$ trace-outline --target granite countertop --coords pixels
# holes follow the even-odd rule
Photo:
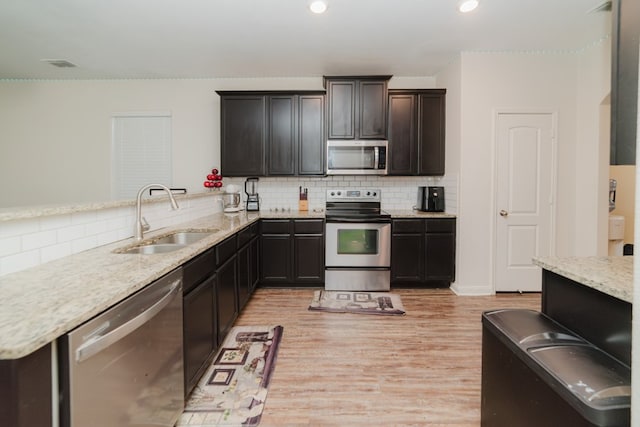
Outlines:
[[[390,214],[392,218],[456,218],[456,215],[454,214],[443,212],[424,212],[416,210],[408,209],[386,209],[384,210]]]
[[[113,243],[53,261],[30,269],[0,277],[0,359],[16,359],[29,354],[52,341],[181,265],[185,262],[260,218],[259,213],[243,213],[231,215],[218,213],[145,234],[145,240],[164,235],[176,230],[219,230],[205,238],[177,251],[161,254],[146,255],[113,253],[114,250],[134,244],[133,238]]]
[[[633,303],[633,256],[617,256],[613,257],[537,257],[533,260],[536,265],[589,287],[629,303]]]
[[[272,219],[284,219],[325,218],[324,210],[300,211],[264,211],[257,212],[242,212],[232,215],[218,213],[145,234],[145,241],[179,230],[219,230],[205,238],[177,251],[161,254],[146,255],[138,254],[117,254],[114,250],[135,245],[132,238],[113,243],[60,259],[26,270],[0,277],[0,359],[16,359],[29,354],[59,337],[132,294],[238,231],[245,226],[261,218]],[[391,210],[393,218],[432,217],[455,217],[455,215],[440,213],[426,213],[409,210]]]

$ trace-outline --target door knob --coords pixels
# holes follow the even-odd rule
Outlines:
[[[500,216],[505,217],[509,216],[508,215],[508,212],[504,210],[502,210],[499,212]]]

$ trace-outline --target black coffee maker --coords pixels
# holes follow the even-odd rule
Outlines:
[[[438,186],[430,186],[428,187],[422,186],[418,188],[418,192],[416,209],[427,212],[444,212],[445,208],[444,195],[444,187]]]

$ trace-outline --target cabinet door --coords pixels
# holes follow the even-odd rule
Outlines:
[[[296,95],[283,95],[281,96],[268,96],[268,140],[267,144],[268,148],[267,171],[268,175],[292,175],[296,174],[295,161],[297,157],[297,120]]]
[[[324,257],[324,235],[294,235],[294,281],[297,283],[308,283],[319,284],[324,283],[324,272],[325,268]]]
[[[271,234],[267,235],[263,234],[261,237],[261,283],[264,285],[290,283],[292,276],[292,263],[291,236],[288,234]]]
[[[260,266],[259,243],[260,239],[256,235],[252,240],[250,244],[251,251],[250,252],[250,287],[251,285],[250,292],[252,293],[255,289],[259,282],[260,278],[260,271],[259,264]]]
[[[238,314],[237,291],[237,283],[236,256],[234,255],[218,268],[217,277],[217,296],[216,294],[217,310],[218,340],[218,346],[222,343],[226,335],[233,324]]]
[[[420,93],[418,98],[418,175],[444,175],[445,171],[445,95],[442,93],[436,93],[430,94]]]
[[[423,243],[424,237],[424,233],[412,233],[410,234],[393,234],[391,242],[392,246],[391,267],[391,279],[393,283],[412,282],[422,282],[424,267],[424,260],[423,256],[424,250]]]
[[[243,309],[250,296],[251,290],[251,268],[250,264],[251,260],[251,247],[249,243],[240,249],[237,254],[237,270],[238,292],[238,298],[239,312]]]
[[[221,173],[226,176],[261,176],[265,174],[264,160],[265,156],[266,124],[266,104],[264,96],[254,95],[245,96],[221,96]]]
[[[455,280],[455,235],[450,233],[427,233],[425,236],[425,249],[424,253],[425,259],[425,281],[440,281],[449,283]]]
[[[328,81],[327,89],[328,95],[328,139],[352,139],[356,138],[356,81],[353,80],[339,81]]]
[[[183,298],[183,326],[184,358],[185,396],[189,394],[206,368],[206,363],[215,346],[214,337],[214,295],[215,275],[202,283]]]
[[[324,123],[324,95],[300,95],[298,105],[298,121],[299,125],[298,132],[298,175],[324,175],[325,152]]]
[[[358,114],[357,129],[360,138],[365,139],[385,139],[387,135],[387,81],[375,81],[363,80],[359,82],[359,100],[357,108]]]
[[[53,410],[52,403],[52,345],[49,343],[32,353],[19,359],[12,359],[0,360],[0,424],[4,426],[18,427],[51,426]],[[62,410],[60,416],[62,422],[68,422],[68,402],[65,403],[67,411]],[[66,381],[63,376],[60,381]]]
[[[415,175],[417,171],[416,120],[416,113],[417,109],[416,100],[416,95],[410,94],[389,94],[389,116],[388,171],[389,175]]]

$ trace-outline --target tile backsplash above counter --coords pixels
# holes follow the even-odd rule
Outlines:
[[[422,186],[445,186],[445,209],[447,213],[457,214],[458,176],[445,176],[439,177],[343,176],[313,177],[305,178],[300,176],[287,178],[281,177],[273,178],[261,177],[256,188],[261,198],[260,207],[262,212],[289,210],[294,211],[298,209],[299,193],[299,187],[308,188],[308,207],[310,211],[317,209],[324,209],[327,189],[339,187],[374,188],[383,190],[381,204],[383,210],[410,210],[416,205],[417,195],[417,187]],[[234,184],[244,188],[244,178],[224,178],[225,185]],[[243,193],[243,200],[247,196]]]
[[[70,206],[31,208],[22,210],[0,209],[0,276],[27,269],[60,258],[131,237],[135,218],[135,200]],[[342,187],[377,188],[382,190],[382,210],[411,210],[416,203],[418,186],[445,186],[445,203],[446,213],[457,214],[458,176],[442,177],[369,177],[355,176],[275,178],[261,177],[258,183],[257,190],[261,198],[260,209],[266,214],[285,211],[298,211],[299,187],[308,188],[309,210],[320,209],[324,211],[327,188]],[[144,215],[155,230],[220,211],[222,206],[215,196],[219,192],[190,194],[176,197],[181,209],[171,212],[166,201],[166,196],[157,196],[157,202],[152,199],[145,199]],[[225,178],[222,190],[232,183],[244,188],[244,178]]]

